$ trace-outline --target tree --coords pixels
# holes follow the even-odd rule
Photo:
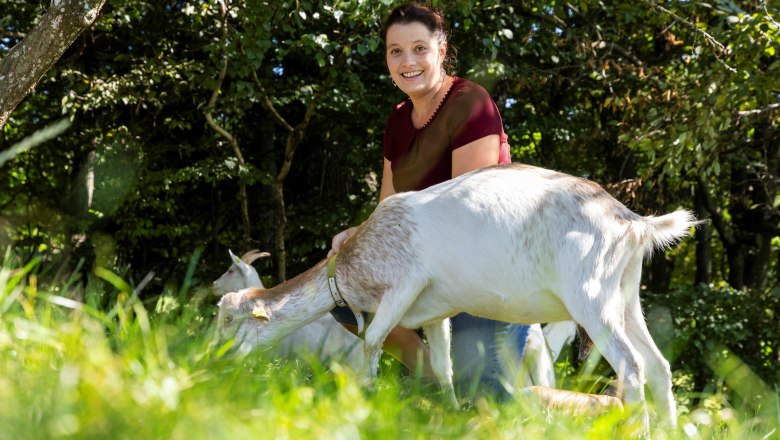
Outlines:
[[[56,62],[81,33],[95,22],[106,0],[52,0],[49,9],[41,18],[37,26],[0,61],[0,131],[16,107],[34,88],[41,78]]]

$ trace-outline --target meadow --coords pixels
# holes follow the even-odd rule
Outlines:
[[[379,379],[372,391],[361,387],[354,373],[339,364],[321,365],[313,357],[294,360],[274,359],[271,353],[237,354],[232,342],[215,339],[215,298],[193,278],[193,265],[182,285],[143,300],[139,296],[147,280],[132,286],[118,274],[102,269],[81,269],[55,286],[37,285],[42,269],[38,259],[24,264],[13,259],[9,250],[5,255],[0,273],[0,439],[96,438],[133,439],[303,438],[320,439],[396,438],[583,439],[623,438],[637,434],[636,427],[615,412],[594,417],[574,416],[545,409],[519,392],[514,400],[499,402],[485,396],[466,403],[461,411],[449,410],[439,397],[438,387],[407,374],[390,359],[383,360]],[[677,430],[652,429],[652,439],[780,439],[780,408],[776,391],[751,382],[749,371],[742,375],[742,397],[738,384],[728,383],[729,371],[745,367],[737,362],[723,367],[723,379],[704,393],[691,391],[684,375],[677,375],[675,392],[680,410]],[[561,388],[597,391],[607,380],[597,367],[574,367],[565,360],[556,365]]]

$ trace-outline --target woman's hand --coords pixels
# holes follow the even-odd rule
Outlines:
[[[332,246],[328,253],[328,258],[338,253],[343,243],[349,238],[354,235],[358,228],[359,227],[351,227],[341,232],[333,237],[331,246]]]

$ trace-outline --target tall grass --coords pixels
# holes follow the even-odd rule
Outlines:
[[[239,357],[231,348],[231,341],[214,340],[213,316],[215,307],[205,291],[187,289],[187,295],[165,294],[147,305],[138,299],[138,287],[132,287],[116,274],[102,270],[94,271],[86,288],[72,278],[60,286],[41,288],[36,281],[37,261],[17,265],[7,252],[0,273],[0,439],[92,438],[175,439],[264,438],[422,438],[532,438],[561,439],[625,437],[635,429],[615,412],[598,417],[574,417],[547,411],[522,397],[506,403],[480,398],[458,412],[444,407],[436,387],[402,374],[393,362],[382,362],[383,373],[372,391],[361,388],[354,373],[337,364],[322,366],[315,359],[279,360],[264,352]],[[775,389],[739,408],[731,407],[727,395],[715,390],[696,407],[689,407],[690,395],[679,395],[681,406],[680,427],[672,432],[653,430],[652,438],[696,438],[753,439],[777,438],[780,416]],[[723,367],[724,382],[740,366]],[[577,377],[564,376],[564,384],[577,383]],[[760,385],[753,384],[750,392],[766,392]]]

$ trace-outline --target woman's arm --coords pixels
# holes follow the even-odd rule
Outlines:
[[[387,197],[396,193],[393,184],[393,177],[391,163],[387,158],[384,158],[384,163],[379,196],[379,202],[383,201]]]
[[[455,149],[452,154],[452,178],[476,169],[498,164],[500,144],[500,138],[498,134],[493,134],[481,138]]]

